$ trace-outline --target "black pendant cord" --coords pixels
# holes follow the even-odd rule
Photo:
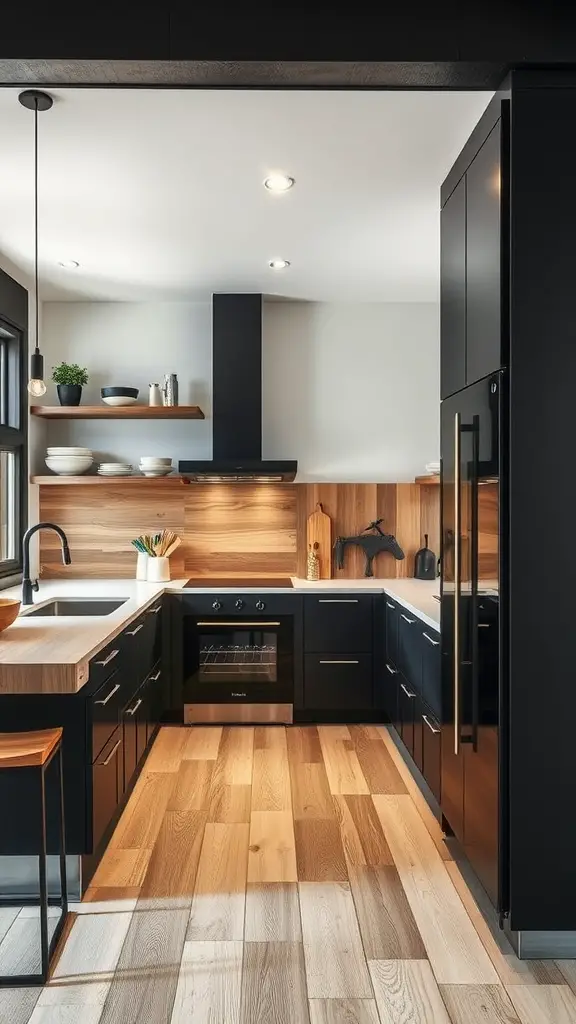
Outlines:
[[[38,263],[38,98],[35,98],[34,115],[34,195],[35,199],[34,218],[35,248],[35,354],[39,354],[39,286]]]

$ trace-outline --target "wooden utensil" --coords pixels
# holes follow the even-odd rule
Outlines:
[[[316,552],[320,565],[320,579],[332,579],[332,520],[324,511],[321,503],[317,503],[316,510],[307,518],[307,540],[308,550],[312,549]]]

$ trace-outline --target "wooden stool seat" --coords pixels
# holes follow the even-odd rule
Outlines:
[[[0,733],[0,768],[39,767],[45,764],[62,738],[63,729],[59,728],[25,732]]]

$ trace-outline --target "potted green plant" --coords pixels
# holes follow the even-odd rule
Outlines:
[[[80,405],[82,393],[82,387],[88,383],[88,373],[86,368],[82,368],[77,364],[70,364],[63,362],[53,368],[52,377],[53,382],[56,383],[59,401],[62,406],[76,406]]]

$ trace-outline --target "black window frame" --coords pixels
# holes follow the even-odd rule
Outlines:
[[[13,528],[15,558],[0,560],[0,591],[22,580],[22,542],[28,523],[28,431],[29,415],[27,385],[27,330],[4,314],[0,305],[0,333],[3,327],[7,334],[6,341],[8,357],[4,382],[0,381],[0,420],[11,419],[13,424],[0,422],[0,452],[5,451],[15,455],[14,479],[15,517]],[[0,334],[0,342],[4,340]]]

